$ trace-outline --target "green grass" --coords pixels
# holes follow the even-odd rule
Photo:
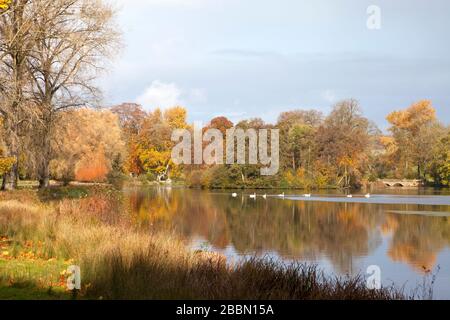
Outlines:
[[[60,283],[60,272],[68,267],[64,262],[55,260],[47,261],[40,259],[28,259],[12,257],[9,260],[0,258],[0,300],[40,300],[69,299],[70,295]]]
[[[44,201],[53,200],[59,200],[67,198],[68,199],[75,199],[86,198],[89,194],[89,188],[85,187],[77,186],[64,186],[62,187],[52,187],[41,190],[39,190],[38,194],[40,198]]]
[[[0,300],[66,300],[70,299],[70,295],[66,293],[59,290],[55,290],[51,288],[47,289],[38,288],[33,285],[29,284],[25,284],[17,286],[0,286]]]

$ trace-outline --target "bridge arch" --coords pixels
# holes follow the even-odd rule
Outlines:
[[[401,187],[399,188],[408,187],[419,187],[423,182],[419,180],[380,180],[386,188],[387,187]]]

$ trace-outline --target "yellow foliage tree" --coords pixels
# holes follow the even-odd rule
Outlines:
[[[15,158],[7,157],[6,158],[0,157],[0,176],[10,171],[14,164],[15,164],[16,160]]]
[[[395,128],[400,129],[407,130],[413,134],[417,134],[423,126],[427,124],[436,120],[436,112],[432,105],[431,101],[427,100],[423,100],[413,104],[408,108],[404,110],[399,111],[395,111],[388,115],[387,119]]]
[[[425,165],[428,161],[431,154],[430,149],[435,139],[435,132],[438,128],[438,124],[436,116],[436,112],[432,105],[431,101],[427,100],[423,100],[413,104],[409,108],[402,110],[393,112],[386,117],[391,125],[390,130],[393,135],[397,149],[395,154],[398,162],[401,163],[399,174],[404,177],[408,177],[414,174],[417,178],[421,179],[424,177],[423,172]]]
[[[63,112],[58,120],[60,130],[54,136],[56,157],[51,161],[51,173],[54,178],[67,181],[74,179],[85,181],[104,181],[107,175],[112,168],[112,163],[114,158],[119,154],[123,158],[125,146],[121,136],[121,132],[117,115],[109,111],[100,111],[89,109],[82,109],[78,110]]]
[[[144,172],[151,173],[155,175],[158,181],[166,180],[169,178],[178,178],[181,174],[180,169],[171,160],[171,151],[174,144],[171,140],[171,134],[174,129],[185,129],[189,127],[186,122],[187,112],[185,108],[181,107],[174,107],[163,112],[159,109],[150,112],[143,122],[141,131],[137,138],[136,145],[138,146],[133,150],[138,157],[140,166]]]
[[[8,9],[10,4],[11,4],[12,0],[0,0],[0,12],[4,11]]]
[[[173,129],[185,129],[188,127],[186,122],[187,116],[187,111],[184,107],[176,106],[178,107],[171,108],[165,111],[164,116],[164,118],[168,125]]]
[[[16,161],[16,159],[12,157],[5,157],[4,155],[5,153],[3,148],[0,144],[0,177],[11,170]],[[0,140],[1,140],[3,134],[0,129]],[[1,129],[2,124],[2,120],[0,117],[0,127]]]
[[[140,159],[145,171],[154,173],[158,176],[163,175],[166,173],[168,167],[171,163],[170,158],[171,160],[171,155],[170,151],[160,151],[153,149],[143,150],[140,155]]]

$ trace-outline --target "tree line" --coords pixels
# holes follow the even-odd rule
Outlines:
[[[432,185],[446,186],[450,185],[450,129],[439,121],[430,100],[419,101],[404,109],[386,115],[391,128],[384,133],[364,115],[358,101],[351,99],[338,102],[327,116],[316,110],[294,110],[281,113],[276,123],[270,124],[256,118],[233,123],[225,117],[215,117],[204,127],[217,129],[224,133],[228,128],[280,129],[280,170],[276,176],[261,177],[259,165],[175,165],[171,160],[171,151],[174,145],[170,138],[174,129],[193,129],[187,120],[187,110],[182,107],[144,111],[149,107],[128,103],[104,109],[97,109],[101,95],[94,81],[120,46],[120,33],[114,22],[114,10],[101,1],[71,0],[0,0],[0,172],[3,190],[15,189],[19,178],[39,180],[40,187],[47,188],[50,179],[65,181],[120,181],[131,176],[147,181],[180,181],[191,187],[217,188],[268,187],[296,188],[361,187],[382,178],[401,178],[420,179]]]
[[[359,188],[383,178],[412,179],[419,179],[431,185],[448,186],[450,182],[450,128],[438,121],[435,110],[430,100],[419,101],[402,110],[393,112],[386,117],[390,124],[389,132],[384,133],[372,122],[363,115],[361,106],[355,99],[349,99],[337,103],[330,114],[325,115],[315,110],[295,110],[281,113],[276,124],[269,124],[258,118],[241,121],[235,124],[225,117],[216,117],[205,126],[204,130],[212,128],[220,130],[224,135],[226,130],[233,127],[245,129],[280,129],[280,171],[276,176],[262,177],[258,165],[187,165],[177,166],[171,163],[171,150],[174,144],[171,140],[171,131],[178,128],[192,128],[187,122],[187,110],[181,107],[176,107],[163,111],[157,109],[147,113],[142,106],[135,104],[124,104],[113,107],[110,111],[118,116],[123,135],[126,152],[123,161],[123,171],[134,176],[145,176],[150,180],[163,180],[167,179],[180,180],[192,187],[217,188],[267,187],[300,188],[326,188],[330,187]]]

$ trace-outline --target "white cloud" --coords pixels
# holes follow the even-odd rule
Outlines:
[[[187,90],[180,88],[176,83],[166,83],[155,79],[151,84],[136,100],[137,103],[141,104],[144,108],[149,109],[159,108],[164,109],[180,105],[183,106],[189,105],[195,103],[202,103],[207,100],[205,89],[191,89]]]
[[[142,105],[146,108],[167,108],[175,106],[182,103],[180,98],[182,93],[180,88],[176,84],[172,83],[164,83],[160,81],[156,80],[136,99],[138,103]]]

